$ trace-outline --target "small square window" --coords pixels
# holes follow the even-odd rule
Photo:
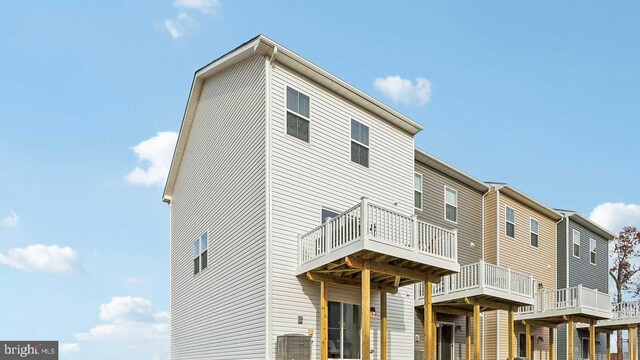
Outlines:
[[[369,127],[353,119],[351,121],[351,161],[352,161],[366,167],[369,167]]]

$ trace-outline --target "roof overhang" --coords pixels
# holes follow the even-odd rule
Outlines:
[[[573,211],[563,210],[555,210],[568,217],[573,221],[579,224],[587,229],[604,238],[610,241],[615,240],[615,235],[602,227],[588,218],[577,212]]]
[[[484,193],[489,190],[489,186],[482,182],[465,173],[443,161],[415,147],[415,159],[421,163],[438,171],[473,188],[478,191]]]
[[[278,63],[300,74],[337,94],[413,136],[421,130],[422,126],[407,117],[312,63],[263,35],[259,35],[196,71],[193,80],[172,162],[163,195],[163,201],[170,202],[172,197],[177,177],[184,153],[204,82],[209,77],[255,55],[267,56],[273,62]]]
[[[530,208],[535,210],[540,213],[556,221],[562,220],[562,215],[554,210],[523,193],[511,186],[507,184],[497,183],[488,183],[501,193],[506,195],[515,200]]]

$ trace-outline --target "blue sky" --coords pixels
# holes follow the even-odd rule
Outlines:
[[[418,4],[379,2],[297,2],[173,0],[164,1],[52,2],[4,1],[0,5],[0,164],[0,283],[0,339],[55,339],[66,344],[64,359],[165,358],[166,314],[168,307],[168,208],[160,201],[170,133],[156,137],[157,132],[178,131],[194,70],[261,32],[418,121],[426,129],[417,136],[417,145],[480,179],[509,182],[550,206],[574,209],[588,215],[601,204],[594,216],[606,226],[640,225],[640,190],[637,172],[640,95],[639,3],[630,1],[608,2],[423,2]],[[127,176],[139,165],[138,176]]]

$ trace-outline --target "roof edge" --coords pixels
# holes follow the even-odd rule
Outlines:
[[[433,168],[473,188],[478,191],[485,193],[489,190],[489,186],[483,182],[462,171],[438,158],[416,147],[415,146],[414,156],[416,161],[418,161],[425,165]]]
[[[504,193],[525,205],[535,209],[537,211],[557,221],[559,221],[563,218],[562,214],[536,200],[528,195],[518,190],[512,186],[506,183],[486,182],[497,190],[506,192]]]
[[[576,211],[562,210],[557,209],[555,210],[567,216],[586,228],[601,236],[609,241],[615,240],[615,235],[592,220],[586,217],[580,213]]]

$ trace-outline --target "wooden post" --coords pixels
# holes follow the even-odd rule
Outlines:
[[[568,322],[568,327],[567,332],[568,330],[568,360],[574,360],[574,325],[573,318],[570,318]]]
[[[510,308],[508,314],[508,360],[514,360],[514,346],[515,342],[514,317],[514,313],[513,309]]]
[[[381,351],[380,360],[387,360],[387,293],[383,291],[380,294],[381,318],[381,342],[380,353]]]
[[[470,326],[471,320],[469,316],[465,316],[466,322],[466,360],[471,360],[471,328]]]
[[[433,319],[432,318],[433,313],[432,310],[432,282],[428,281],[430,282],[425,282],[424,287],[425,291],[424,298],[424,352],[425,360],[432,360],[432,347],[431,343],[432,335],[431,335]]]
[[[328,285],[325,281],[321,281],[320,284],[320,314],[320,322],[321,354],[321,360],[328,360],[328,299]]]
[[[474,326],[474,340],[473,338],[474,344],[474,360],[481,360],[480,347],[480,342],[481,344],[480,335],[480,306],[477,304],[473,304]]]
[[[610,338],[611,336],[608,332],[606,335],[606,351],[607,357],[606,355],[606,360],[609,360],[611,356],[611,347]]]
[[[595,360],[596,358],[596,343],[595,345],[596,339],[595,328],[596,320],[591,320],[590,326],[589,329],[589,342],[590,360]]]
[[[532,353],[531,354],[532,349],[531,338],[531,326],[527,322],[525,326],[526,342],[525,340],[526,346],[526,358],[532,360],[533,360]]]
[[[361,288],[362,292],[361,307],[361,318],[362,316],[361,324],[362,360],[370,360],[370,271],[366,262],[365,263],[363,269],[361,270],[362,284]]]
[[[630,360],[633,360],[634,359],[633,344],[633,340],[632,329],[630,328],[628,328],[628,344],[629,350]]]
[[[549,360],[555,360],[555,332],[553,327],[549,327]]]
[[[436,360],[437,358],[437,315],[435,309],[433,310],[432,321],[432,325],[431,336],[432,334],[431,344],[432,352],[433,350],[432,360]]]

